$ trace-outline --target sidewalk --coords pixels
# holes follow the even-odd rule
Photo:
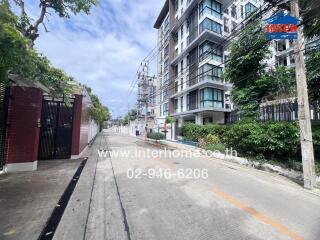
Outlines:
[[[37,239],[39,236],[53,210],[78,167],[81,161],[77,160],[55,160],[51,161],[39,161],[39,167],[37,172],[28,172],[0,175],[0,240],[27,240]]]

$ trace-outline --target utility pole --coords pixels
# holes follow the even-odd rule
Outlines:
[[[128,101],[128,135],[130,135],[130,105]]]
[[[298,29],[298,36],[295,42],[294,47],[295,54],[296,74],[297,95],[298,103],[298,114],[300,133],[301,148],[303,168],[304,184],[305,189],[313,189],[316,184],[316,177],[314,159],[314,154],[311,125],[309,104],[307,84],[305,63],[304,56],[302,48],[303,46],[302,42],[303,38],[302,33],[300,29]],[[291,12],[298,20],[300,17],[299,8],[299,4],[298,0],[291,0]]]
[[[144,135],[145,141],[147,138],[147,134],[148,128],[147,130],[148,124],[148,113],[149,89],[149,83],[148,78],[149,78],[148,74],[149,70],[149,64],[147,61],[143,61],[140,66],[139,70],[138,71],[138,106],[137,108],[142,117],[144,111]]]
[[[146,63],[146,75],[144,80],[145,100],[145,140],[147,140],[148,128],[148,110],[149,94],[149,80],[150,82],[149,75],[149,63]]]

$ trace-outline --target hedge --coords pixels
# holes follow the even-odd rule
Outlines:
[[[204,149],[213,151],[218,150],[223,152],[225,148],[232,148],[237,151],[240,156],[263,160],[274,161],[289,167],[293,164],[298,166],[293,168],[297,170],[302,170],[301,159],[301,152],[300,145],[299,128],[297,122],[264,122],[264,123],[253,121],[243,121],[230,125],[199,125],[187,123],[181,127],[182,134],[185,140],[197,141]],[[320,126],[314,126],[312,127],[316,165],[317,174],[320,174]],[[215,140],[219,137],[219,143]]]
[[[181,128],[182,136],[183,136],[185,140],[193,141],[197,141],[197,142],[201,139],[205,138],[207,135],[211,134],[216,135],[220,137],[223,135],[226,129],[226,126],[222,125],[208,124],[210,125],[200,125],[188,123],[186,124],[184,124]]]
[[[148,133],[147,137],[151,139],[158,140],[160,140],[165,139],[165,135],[161,133],[151,132],[153,133]]]
[[[289,158],[297,155],[299,148],[299,133],[297,123],[277,122],[268,122],[264,123],[252,122],[241,122],[231,125],[230,128],[225,133],[222,140],[229,148],[231,147],[237,150],[241,155],[257,156],[269,159],[270,158]]]
[[[245,122],[240,122],[230,125],[217,125],[213,124],[205,125],[187,124],[183,125],[181,129],[184,139],[198,142],[205,138],[210,134],[218,136],[222,144],[229,148],[231,147],[237,150],[239,154],[247,156],[259,156],[266,158],[289,158],[294,157],[300,154],[300,143],[298,127],[297,123],[293,122],[264,122],[264,123],[253,121],[249,121]],[[313,129],[315,151],[319,157],[320,155],[320,128]]]

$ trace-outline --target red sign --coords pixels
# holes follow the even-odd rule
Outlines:
[[[293,24],[269,24],[267,25],[266,26],[266,32],[269,33],[297,33],[297,29],[298,29],[297,25]]]

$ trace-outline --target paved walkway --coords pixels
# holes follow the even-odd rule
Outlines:
[[[38,171],[32,172],[16,173],[0,175],[0,240],[36,240],[39,236],[53,210],[71,179],[79,165],[81,161],[75,160],[57,160],[53,161],[39,161]]]

